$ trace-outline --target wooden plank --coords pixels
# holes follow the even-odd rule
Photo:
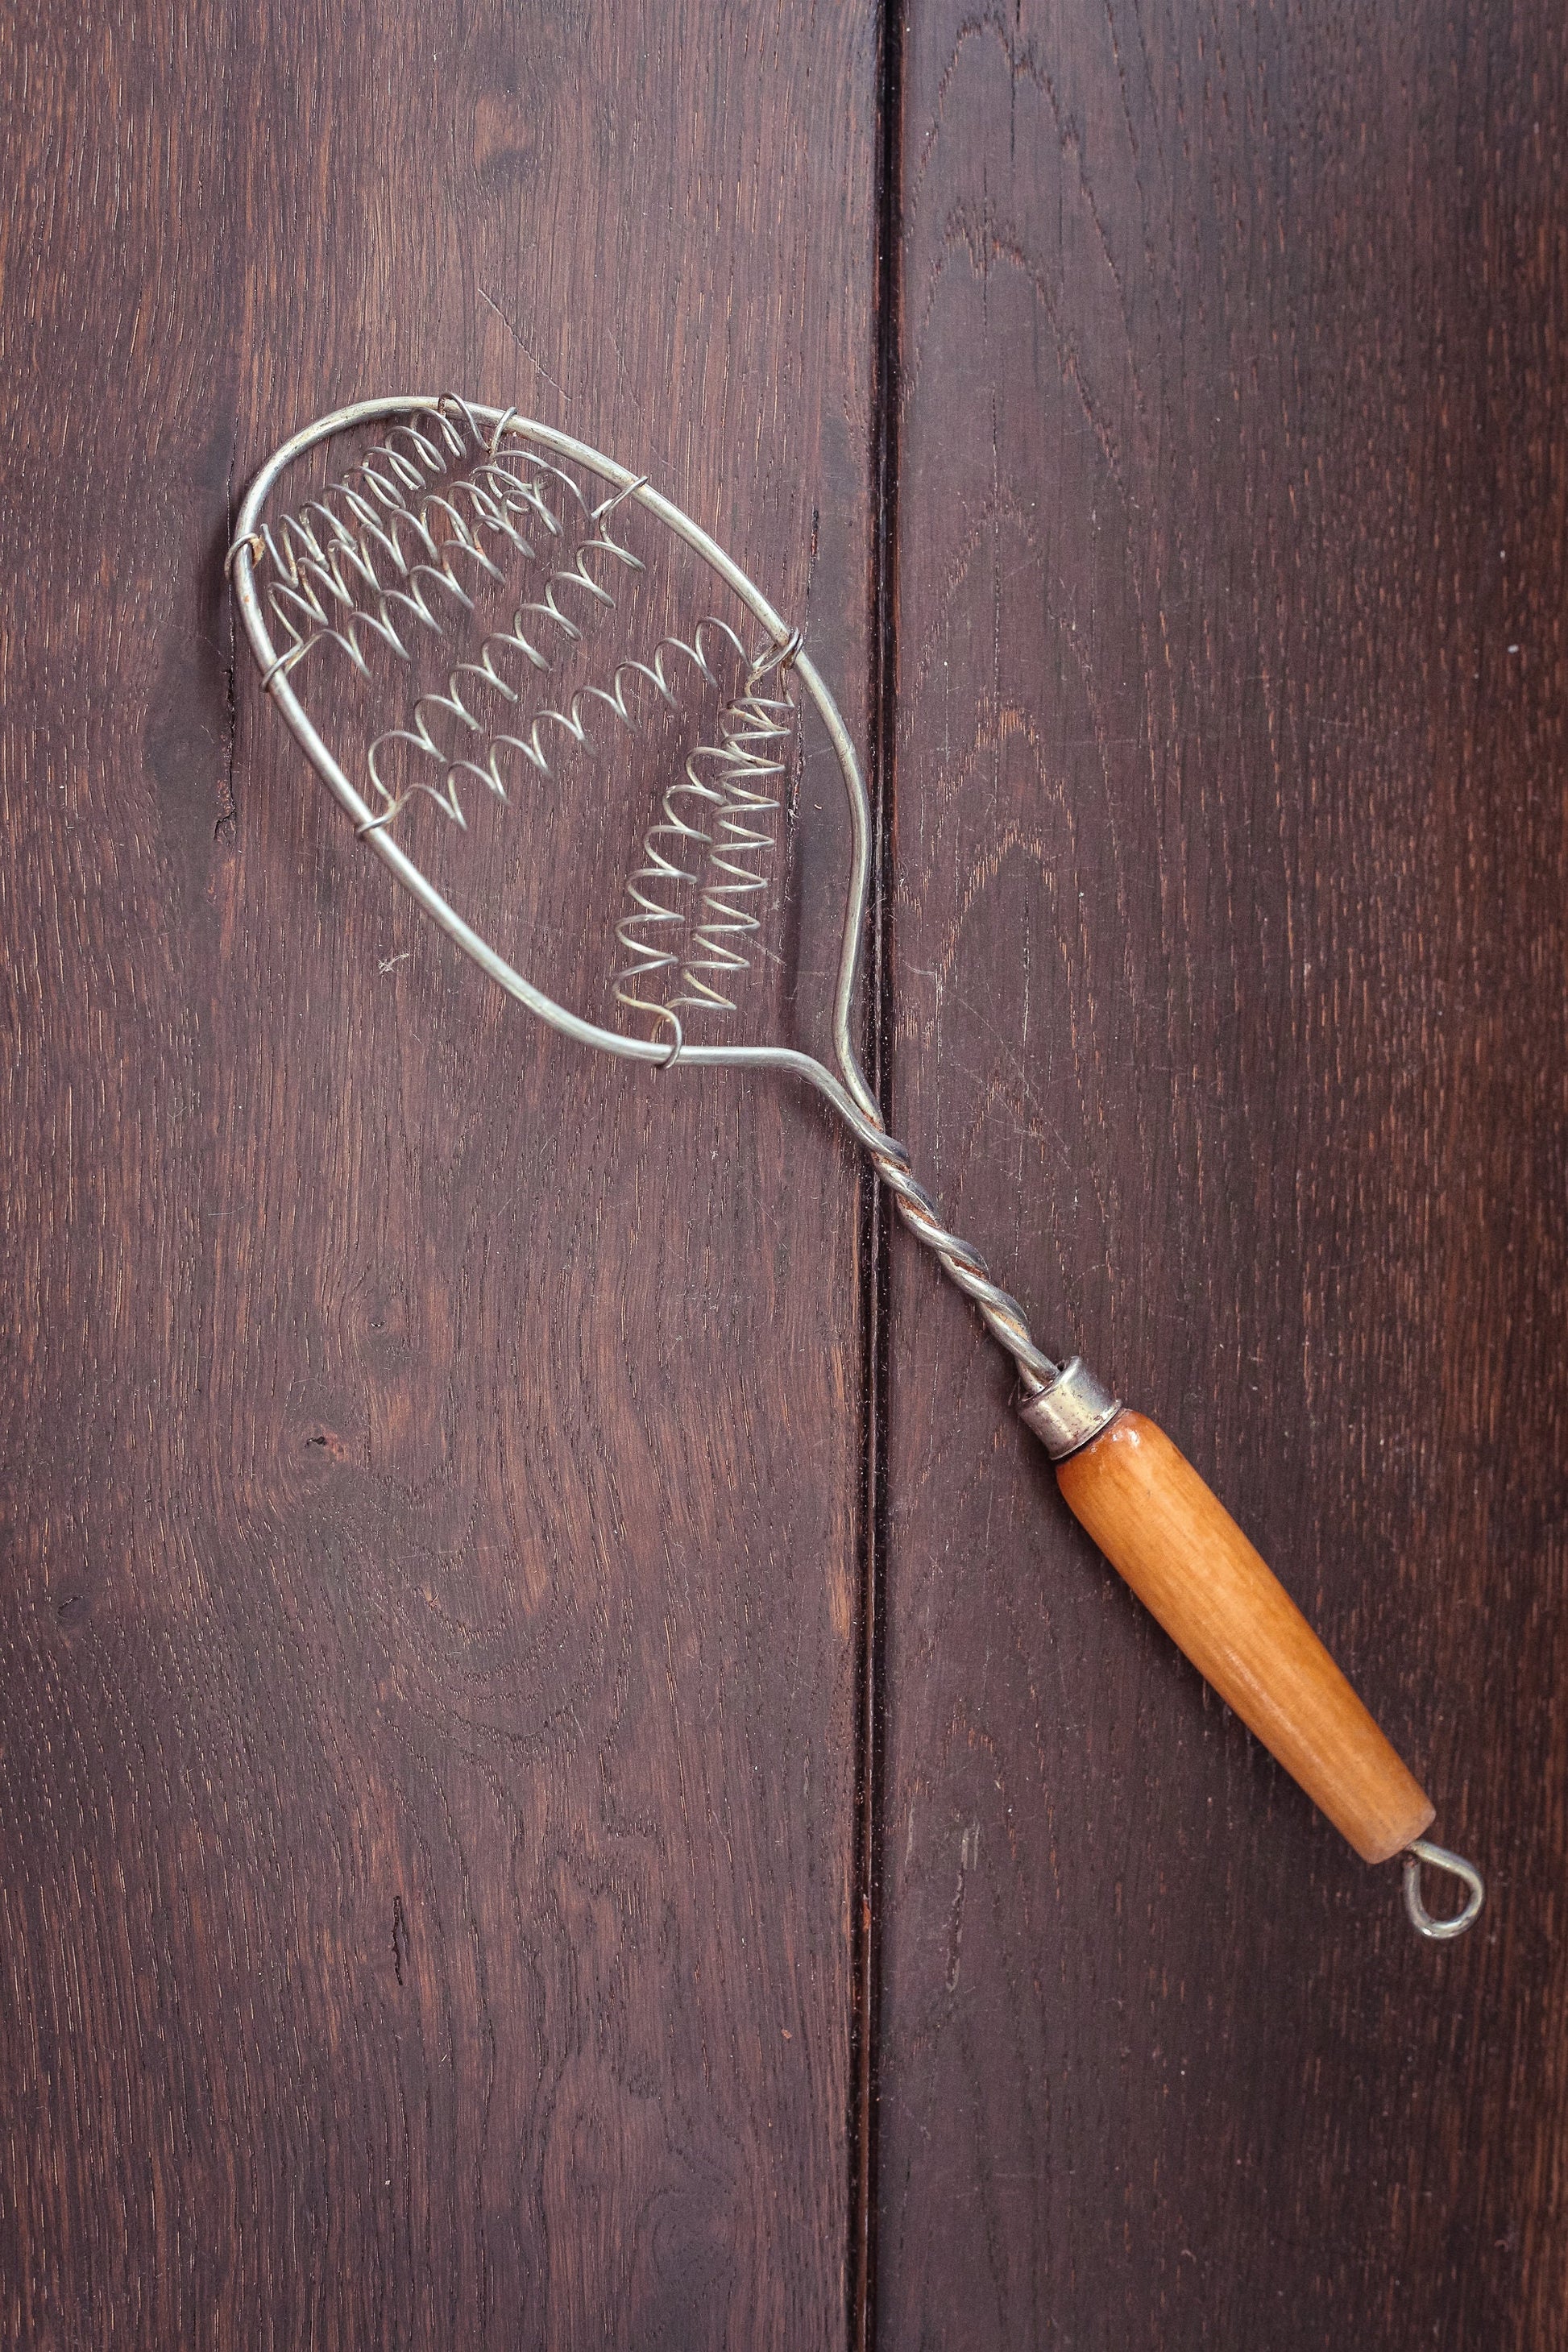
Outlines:
[[[0,2334],[33,2347],[834,2343],[847,2312],[858,1341],[853,1164],[809,1105],[768,1086],[628,1076],[554,1042],[501,1004],[358,856],[237,655],[219,571],[238,487],[278,438],[348,396],[455,386],[537,412],[642,466],[752,564],[847,686],[864,677],[876,29],[865,10],[809,25],[717,4],[630,7],[607,18],[353,0],[344,6],[21,12],[6,26],[11,117],[1,383],[6,440],[3,931],[16,1051],[6,1059],[5,1248],[16,1289],[5,1429],[12,1583],[1,1672],[5,2160]],[[602,847],[591,830],[553,904],[569,926]]]
[[[1009,1417],[1009,1373],[917,1252],[895,1248],[889,1476],[879,2331],[887,2346],[1551,2345],[1564,2306],[1563,1944],[1554,1930],[1564,1832],[1563,1497],[1563,317],[1568,266],[1554,183],[1565,81],[1561,18],[1529,6],[1476,16],[1436,0],[1371,21],[1230,6],[1139,11],[917,12],[904,59],[895,1110],[918,1171],[1063,1350],[1074,1346],[1181,1444],[1304,1606],[1439,1804],[1437,1831],[1490,1875],[1484,1923],[1451,1948],[1420,1945],[1400,1913],[1396,1868],[1365,1871],[1182,1663],[1061,1511],[1047,1464]]]

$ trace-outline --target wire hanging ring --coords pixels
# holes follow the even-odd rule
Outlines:
[[[1425,1839],[1415,1839],[1406,1848],[1404,1865],[1404,1896],[1408,1916],[1419,1934],[1432,1941],[1447,1941],[1467,1932],[1479,1914],[1485,1899],[1484,1879],[1473,1864],[1445,1848]],[[1468,1891],[1461,1910],[1452,1916],[1436,1917],[1427,1911],[1421,1892],[1421,1872],[1425,1865],[1460,1881]]]

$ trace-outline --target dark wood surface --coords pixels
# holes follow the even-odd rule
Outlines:
[[[1427,1948],[1405,1926],[1394,1870],[1366,1871],[1198,1683],[1061,1513],[1047,1463],[1008,1423],[1006,1368],[969,1354],[963,1309],[907,1250],[894,1258],[880,2137],[880,2340],[895,2347],[1553,2345],[1565,2310],[1563,1511],[1563,26],[1554,11],[1137,9],[916,10],[904,68],[895,1111],[919,1166],[1063,1350],[1075,1346],[1186,1449],[1311,1615],[1438,1803],[1436,1835],[1484,1860],[1492,1899],[1468,1941]]]
[[[863,15],[808,26],[712,6],[560,14],[445,5],[46,11],[9,26],[13,173],[4,320],[8,596],[4,932],[13,1014],[5,1244],[12,1289],[4,1795],[5,2228],[0,2337],[18,2347],[802,2345],[841,2337],[847,2304],[859,1345],[854,1165],[806,1105],[782,1090],[631,1080],[507,1012],[354,850],[236,656],[219,569],[237,488],[282,434],[356,394],[457,386],[533,408],[646,466],[804,614],[863,727],[877,37]]]
[[[0,947],[5,990],[6,1598],[0,1670],[0,2342],[25,2347],[905,2345],[1552,2347],[1563,2306],[1563,28],[1551,11],[1006,16],[743,10],[268,5],[14,11],[0,36],[10,166],[2,251]],[[862,1345],[871,1267],[850,1157],[805,1103],[722,1078],[641,1079],[582,1058],[504,1010],[356,857],[237,659],[219,567],[239,486],[283,432],[355,394],[452,384],[533,410],[647,467],[800,616],[858,736],[875,741],[876,647],[892,659],[889,1083],[921,1173],[1024,1297],[1183,1444],[1302,1601],[1492,1880],[1484,1926],[1437,1953],[1182,1666],[1072,1527],[973,1321],[903,1234],[890,1250],[886,1423]],[[871,2109],[856,2113],[862,1766],[875,1751]]]

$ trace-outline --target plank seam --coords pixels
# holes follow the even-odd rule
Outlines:
[[[868,1166],[860,1182],[860,1239],[862,1451],[856,1794],[857,1899],[852,1925],[854,2001],[850,2132],[852,2246],[848,2269],[850,2343],[856,2352],[869,2352],[876,2336],[878,2026],[880,1961],[879,1920],[886,1699],[883,1594],[887,1557],[890,1205]],[[869,775],[873,839],[865,1006],[865,1064],[889,1131],[892,1131],[892,909],[897,698],[899,414],[901,321],[903,23],[901,10],[885,4],[879,13],[871,471],[874,507],[869,593]]]

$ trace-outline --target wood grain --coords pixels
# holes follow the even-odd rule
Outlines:
[[[1053,1353],[1073,1349],[1167,1429],[1280,1573],[1438,1803],[1436,1832],[1488,1871],[1490,1907],[1465,1942],[1426,1948],[1403,1920],[1395,1871],[1366,1873],[1171,1649],[1061,1510],[1044,1457],[1009,1416],[1009,1376],[918,1252],[896,1248],[891,1334],[880,2137],[879,2339],[887,2346],[1236,2347],[1555,2345],[1566,2304],[1564,1960],[1563,1247],[1564,241],[1554,162],[1566,130],[1562,16],[1533,5],[1468,13],[1442,0],[1381,13],[1028,5],[1001,13],[933,5],[912,15],[904,61],[894,1114],[923,1180],[1029,1305]]]
[[[13,1320],[5,1423],[9,1579],[0,1680],[5,2163],[0,2164],[0,2339],[26,2347],[810,2344],[841,2336],[847,2298],[858,1364],[854,1168],[809,1106],[765,1087],[643,1082],[575,1055],[506,1011],[353,851],[236,654],[219,570],[238,485],[283,434],[356,394],[457,387],[538,412],[646,467],[804,619],[859,726],[868,551],[875,26],[862,11],[815,25],[717,5],[588,11],[307,4],[9,12],[5,352],[3,929],[7,997],[5,1243]]]
[[[1434,1808],[1267,1564],[1179,1451],[1149,1418],[1125,1408],[1104,1432],[1057,1465],[1058,1485],[1075,1517],[1211,1688],[1257,1736],[1365,1861],[1390,1861],[1432,1823]]]
[[[5,981],[5,1603],[0,1654],[0,2342],[33,2348],[707,2345],[1077,2346],[1556,2346],[1565,2300],[1563,1497],[1564,306],[1563,23],[1540,4],[1310,15],[1264,7],[769,12],[709,0],[619,9],[108,4],[9,11],[0,324],[0,973]],[[894,1107],[922,1175],[1040,1319],[1164,1423],[1301,1598],[1491,1884],[1477,1933],[1435,1952],[1177,1658],[1072,1525],[970,1317],[902,1236],[866,1331],[849,1158],[805,1104],[714,1076],[674,1087],[588,1064],[510,1016],[358,859],[237,662],[219,570],[239,484],[282,432],[358,393],[456,384],[534,410],[648,469],[795,615],[872,748],[879,661],[897,688],[886,1020]],[[880,2027],[855,2114],[856,1720],[882,1811]],[[850,2308],[860,2139],[879,2160],[874,2269]]]

